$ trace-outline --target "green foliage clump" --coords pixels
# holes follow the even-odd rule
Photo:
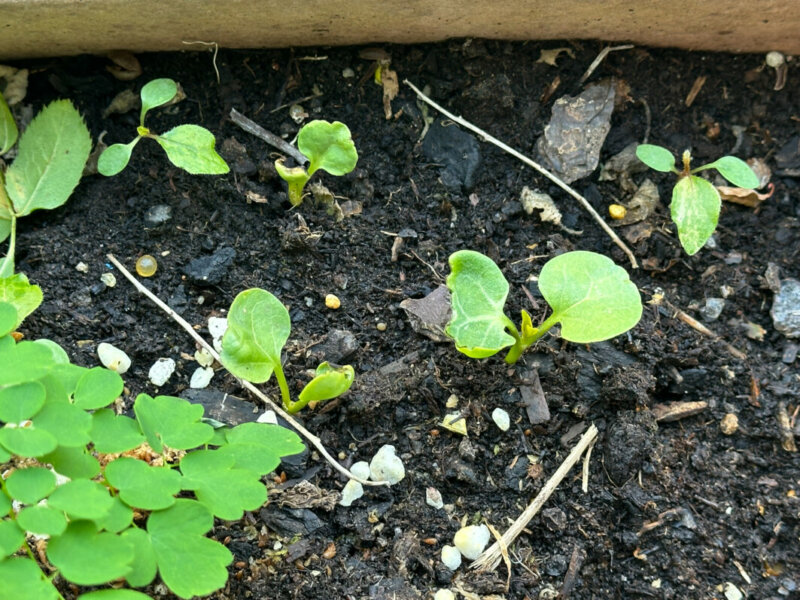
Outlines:
[[[303,189],[313,174],[320,169],[336,176],[341,176],[351,172],[356,166],[358,155],[350,131],[346,125],[337,121],[332,123],[322,120],[314,120],[303,126],[298,133],[297,141],[298,149],[309,161],[308,167],[286,167],[281,159],[275,161],[275,167],[280,177],[287,181],[289,200],[294,207],[300,205],[303,200]]]
[[[178,93],[178,86],[172,79],[163,78],[150,81],[140,90],[141,102],[140,124],[137,128],[137,136],[129,144],[115,144],[110,146],[99,156],[97,168],[100,173],[107,176],[112,176],[121,172],[128,164],[134,147],[143,138],[150,138],[156,141],[165,151],[169,160],[176,166],[192,174],[224,174],[229,172],[228,164],[215,152],[215,137],[211,132],[201,126],[190,124],[178,126],[160,135],[153,133],[144,124],[146,115],[149,110],[171,102]]]
[[[537,328],[533,326],[529,312],[522,310],[521,331],[503,311],[510,286],[498,266],[488,257],[476,251],[462,250],[452,254],[449,259],[451,270],[446,282],[451,294],[452,317],[445,331],[454,341],[458,350],[472,358],[486,358],[510,346],[505,361],[515,363],[524,351],[532,345],[557,323],[561,323],[561,337],[572,342],[589,343],[608,339],[629,330],[637,324],[642,314],[642,306],[638,289],[630,280],[626,271],[601,254],[583,251],[569,252],[547,261],[539,275],[539,290],[554,312]]]
[[[759,179],[745,162],[733,156],[725,156],[711,163],[703,165],[694,169],[690,169],[691,155],[688,150],[682,154],[683,169],[679,172],[675,167],[675,158],[669,150],[660,146],[648,144],[642,144],[637,147],[636,154],[641,161],[657,171],[674,173],[680,178],[674,187],[670,208],[672,220],[676,224],[680,242],[687,254],[694,255],[702,248],[715,231],[718,221],[721,208],[721,199],[718,191],[711,183],[695,174],[701,171],[714,168],[726,179],[733,184],[744,189],[753,189],[759,186]]]
[[[320,402],[340,396],[349,389],[354,379],[354,368],[349,365],[338,367],[325,362],[321,363],[316,370],[315,377],[304,387],[296,401],[292,401],[282,364],[281,355],[291,330],[290,316],[285,306],[270,292],[253,287],[238,294],[231,306],[228,316],[228,328],[222,339],[221,361],[227,370],[236,376],[253,383],[262,383],[268,381],[274,371],[280,388],[283,404],[288,412],[294,414],[311,402]]]
[[[297,434],[276,425],[253,423],[215,429],[203,420],[203,407],[175,397],[139,395],[134,404],[135,418],[117,414],[109,407],[123,391],[123,381],[117,373],[99,367],[89,369],[71,364],[63,349],[46,340],[16,342],[10,335],[18,319],[14,306],[0,301],[0,483],[0,595],[4,598],[43,600],[62,598],[41,569],[25,537],[29,535],[48,536],[46,558],[64,579],[79,586],[101,586],[124,579],[126,589],[105,589],[82,594],[78,600],[140,600],[148,596],[131,589],[148,585],[159,575],[164,584],[180,598],[207,595],[225,585],[233,554],[219,542],[206,537],[216,517],[230,520],[242,518],[243,511],[259,509],[268,497],[262,477],[278,467],[281,457],[303,451],[304,447]]]

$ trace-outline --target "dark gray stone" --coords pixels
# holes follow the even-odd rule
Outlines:
[[[230,247],[224,247],[210,255],[194,259],[184,268],[183,272],[194,285],[205,286],[215,285],[222,281],[236,256],[236,251]]]
[[[800,337],[800,281],[789,278],[781,281],[780,291],[776,294],[771,311],[770,311],[775,329],[788,338],[796,338]]]
[[[321,342],[311,347],[308,352],[308,357],[313,361],[317,363],[327,361],[337,364],[341,364],[353,355],[359,348],[358,342],[354,334],[348,330],[334,329],[329,332]]]
[[[271,529],[283,536],[290,537],[297,535],[306,536],[323,527],[325,523],[314,513],[308,509],[300,509],[284,508],[271,504],[259,511],[259,515],[264,523]]]
[[[443,126],[441,120],[437,120],[430,128],[422,143],[422,151],[425,157],[432,162],[444,165],[441,174],[442,183],[450,189],[459,192],[464,191],[468,192],[472,190],[475,184],[476,173],[481,160],[479,145],[476,139],[470,134],[453,125],[448,127]]]

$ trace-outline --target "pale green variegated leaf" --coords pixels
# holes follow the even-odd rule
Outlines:
[[[677,227],[680,242],[687,254],[694,255],[702,248],[714,232],[718,222],[721,206],[721,200],[719,194],[714,186],[706,180],[696,176],[688,176],[680,179],[673,189],[672,201],[670,206],[671,216]]]
[[[210,131],[197,125],[180,125],[159,136],[155,136],[156,141],[164,148],[170,161],[176,166],[185,170],[191,174],[224,174],[230,172],[227,164],[215,150],[215,137]]]

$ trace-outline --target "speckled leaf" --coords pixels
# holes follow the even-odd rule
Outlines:
[[[715,187],[704,179],[693,175],[679,179],[673,190],[672,201],[670,206],[671,216],[677,227],[680,242],[687,254],[694,255],[702,248],[714,232],[717,225],[721,207],[721,199]]]

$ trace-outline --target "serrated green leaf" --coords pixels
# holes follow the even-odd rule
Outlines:
[[[9,475],[6,481],[6,488],[11,497],[24,504],[35,504],[50,494],[56,487],[56,477],[49,469],[42,467],[26,467],[28,468],[17,469]]]
[[[65,531],[67,524],[67,520],[63,512],[46,505],[37,505],[23,508],[17,515],[17,521],[20,526],[30,533],[41,535],[57,536]]]
[[[147,527],[162,579],[172,592],[184,599],[206,595],[224,586],[227,580],[228,574],[226,567],[232,562],[233,556],[228,549],[213,540],[203,537],[213,524],[213,518],[209,510],[198,502],[186,499],[178,499],[175,505],[165,510],[151,513],[147,522]]]
[[[28,381],[0,389],[0,421],[8,423],[20,423],[32,417],[44,406],[46,395],[45,387],[37,381]]]
[[[349,389],[354,379],[354,370],[352,366],[348,365],[337,367],[330,365],[327,361],[320,364],[316,370],[315,376],[303,389],[298,397],[298,402],[304,405],[308,402],[320,402],[338,397]]]
[[[233,456],[235,460],[234,465],[238,468],[247,469],[262,475],[272,472],[279,465],[281,457],[297,454],[302,452],[306,449],[300,437],[294,432],[278,425],[259,423],[244,423],[226,432],[227,445],[223,446],[219,451]]]
[[[17,141],[18,131],[15,121],[2,93],[0,93],[0,156],[9,151]]]
[[[298,134],[297,144],[300,152],[309,158],[308,174],[312,175],[317,169],[322,169],[333,175],[340,176],[351,172],[355,167],[358,159],[358,155],[353,142],[350,131],[346,125],[337,121],[332,123],[322,120],[314,120],[303,126]]]
[[[3,367],[0,371],[0,386],[12,385],[36,380],[42,377],[53,367],[52,354],[48,348],[30,341],[23,341],[16,344],[0,346],[0,363]]]
[[[178,91],[176,82],[168,78],[161,78],[150,81],[142,87],[140,94],[142,105],[140,117],[140,123],[143,124],[146,113],[153,108],[160,106],[169,102],[177,95]]]
[[[77,600],[150,600],[150,597],[138,591],[126,589],[105,589],[87,593],[78,596]]]
[[[15,521],[10,519],[0,520],[0,559],[14,554],[22,545],[25,539],[25,535]]]
[[[630,280],[627,272],[607,257],[592,252],[578,251],[563,254],[552,259],[545,264],[539,275],[539,290],[554,311],[548,321],[561,323],[561,338],[578,343],[591,343],[611,338],[633,328],[638,322],[642,313],[641,299],[637,288]]]
[[[117,496],[114,496],[111,508],[106,516],[101,519],[97,519],[93,520],[98,529],[103,529],[113,533],[117,533],[125,529],[130,526],[133,520],[133,510]]]
[[[670,206],[671,216],[677,227],[680,242],[687,254],[694,255],[702,248],[714,232],[717,226],[721,205],[721,200],[719,194],[712,184],[704,179],[693,175],[679,179],[673,190],[672,201]]]
[[[15,307],[17,314],[17,319],[13,328],[14,329],[18,328],[24,319],[34,311],[42,303],[43,297],[42,291],[39,286],[30,284],[28,279],[23,273],[18,273],[8,277],[0,278],[0,302],[7,302]]]
[[[79,585],[100,585],[124,576],[129,572],[134,556],[133,548],[130,542],[115,534],[104,532],[97,533],[94,523],[87,521],[72,521],[63,534],[50,540],[47,547],[47,556],[51,563],[58,568],[66,579]]]
[[[17,319],[17,310],[13,305],[7,302],[0,302],[0,337],[4,337],[16,329]]]
[[[215,137],[211,132],[201,126],[188,124],[178,126],[154,138],[166,152],[169,159],[174,165],[185,170],[191,174],[224,174],[230,172],[227,164],[215,150]]]
[[[213,435],[213,427],[201,422],[204,410],[201,405],[194,405],[183,399],[169,396],[158,396],[153,398],[146,394],[140,394],[134,404],[134,410],[136,417],[149,445],[157,452],[163,452],[163,444],[174,449],[190,449],[205,444]]]
[[[98,157],[97,168],[98,172],[105,176],[112,176],[116,175],[125,169],[129,162],[134,148],[141,138],[138,137],[127,144],[118,143],[107,147]]]
[[[88,410],[103,408],[112,402],[123,393],[124,382],[118,373],[102,367],[94,367],[84,374],[78,382],[74,394],[74,403],[77,407]]]
[[[49,505],[65,512],[74,519],[103,519],[112,508],[113,500],[107,488],[96,482],[83,479],[74,479],[57,488],[48,498]]]
[[[108,482],[119,491],[120,498],[130,506],[147,510],[159,510],[167,508],[175,502],[175,495],[181,490],[181,478],[179,473],[168,467],[154,467],[140,460],[125,457],[121,457],[106,465],[105,476]]]
[[[705,169],[716,168],[724,178],[734,185],[746,189],[754,189],[759,187],[759,179],[746,162],[738,158],[731,156],[724,156],[716,161],[700,168]]]
[[[454,339],[457,349],[471,358],[483,358],[494,355],[501,350],[514,344],[515,340],[506,330],[510,321],[503,311],[509,288],[507,282],[499,268],[491,259],[476,251],[462,250],[452,254],[449,259],[451,270],[446,282],[451,294],[452,317],[446,328],[447,335]]]
[[[33,417],[33,422],[36,427],[52,434],[56,439],[59,446],[68,447],[81,447],[89,443],[90,439],[89,433],[92,425],[92,418],[89,413],[69,403],[55,402],[49,402]]]
[[[6,190],[18,216],[24,216],[37,209],[52,209],[61,205],[67,200],[79,181],[91,149],[91,138],[81,116],[68,100],[58,100],[45,107],[32,121],[20,138],[17,157],[6,173]]]
[[[132,586],[139,587],[150,584],[154,579],[157,573],[157,568],[156,557],[149,534],[144,530],[133,527],[123,532],[122,537],[131,543],[134,549],[134,558],[130,571],[125,577],[126,581]]]
[[[123,415],[116,415],[111,409],[101,409],[94,412],[92,419],[92,428],[90,432],[90,436],[96,451],[102,453],[120,453],[135,448],[144,442],[145,438],[135,420]]]
[[[290,317],[286,308],[272,293],[254,287],[239,293],[232,304],[228,316],[228,327],[222,339],[221,362],[233,375],[254,383],[263,383],[269,379],[276,365],[280,366],[281,354],[282,349],[288,339],[291,329]]]
[[[193,491],[198,500],[219,518],[227,520],[236,520],[241,518],[244,510],[256,510],[266,502],[267,496],[265,486],[261,483],[259,473],[248,470],[236,468],[234,456],[218,450],[200,450],[185,455],[179,465],[183,474],[182,488]]]
[[[61,475],[74,479],[84,478],[91,479],[100,473],[100,466],[98,461],[87,452],[86,448],[80,447],[73,448],[59,447],[54,451],[49,453],[42,457],[42,461],[51,464],[54,470]]]
[[[0,580],[3,584],[0,588],[0,600],[59,600],[61,596],[33,560],[27,558],[15,557],[0,561]]]
[[[51,433],[38,429],[33,425],[26,427],[11,427],[7,425],[0,429],[0,444],[13,454],[31,458],[41,456],[53,451],[57,446],[57,440]]]
[[[650,167],[658,171],[665,172],[670,172],[675,170],[675,158],[671,152],[660,146],[648,144],[640,144],[636,149],[636,154],[637,158]]]

